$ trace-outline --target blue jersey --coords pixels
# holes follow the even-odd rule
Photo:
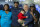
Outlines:
[[[6,11],[4,11],[1,16],[1,27],[4,27],[6,24],[6,27],[10,24],[11,24],[12,21],[11,20],[12,13],[10,12],[8,12],[8,14],[4,12]]]
[[[0,10],[0,17],[1,15],[1,14],[3,11],[4,10]],[[0,19],[0,26],[1,24],[1,18]]]

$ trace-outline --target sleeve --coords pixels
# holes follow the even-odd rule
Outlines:
[[[0,19],[1,17],[1,12],[0,14]]]
[[[0,10],[0,17],[2,13]]]
[[[23,17],[23,19],[27,17],[25,16],[21,16],[22,19]]]
[[[19,17],[23,19],[27,17],[25,16],[20,15],[22,14],[18,14],[18,18]]]
[[[1,15],[3,14],[3,11],[0,11],[0,17],[1,19]]]
[[[31,14],[30,13],[29,17],[26,22],[24,22],[25,25],[28,24],[33,21],[33,18]]]

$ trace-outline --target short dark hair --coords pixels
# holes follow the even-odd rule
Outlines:
[[[8,6],[8,10],[9,12],[9,4],[6,4],[3,6],[5,7],[5,5],[7,5]],[[4,9],[2,10],[6,11]]]
[[[13,2],[15,3],[13,4],[17,3],[19,6],[19,2]]]
[[[27,5],[29,4],[24,4]]]

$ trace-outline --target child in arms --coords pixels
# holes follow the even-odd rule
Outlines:
[[[22,24],[20,25],[24,24],[25,21],[22,19],[28,18],[28,16],[24,16],[25,11],[23,10],[22,9],[18,15],[18,23]]]

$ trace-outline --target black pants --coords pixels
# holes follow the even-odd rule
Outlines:
[[[35,22],[34,27],[39,27],[39,25],[40,24],[36,23]]]
[[[39,23],[39,27],[40,27],[40,21]]]

